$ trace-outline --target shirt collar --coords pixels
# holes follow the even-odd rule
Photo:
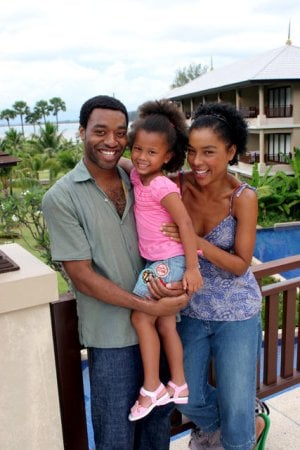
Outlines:
[[[87,168],[83,161],[83,159],[81,159],[74,169],[74,181],[77,182],[81,182],[86,181],[93,178]]]
[[[77,182],[83,182],[89,180],[93,180],[93,178],[90,173],[83,161],[83,159],[81,159],[74,169],[74,181]],[[125,171],[121,168],[117,166],[120,175],[128,190],[131,190],[131,184],[128,176]]]

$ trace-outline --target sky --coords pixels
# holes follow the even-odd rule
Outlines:
[[[168,92],[178,69],[182,69],[190,64],[200,64],[220,69],[233,62],[285,45],[290,24],[290,34],[293,45],[300,46],[300,13],[299,0],[109,0],[11,0],[2,2],[0,10],[0,110],[11,108],[15,101],[24,100],[32,109],[37,101],[60,97],[66,104],[67,111],[58,117],[62,120],[77,120],[81,105],[89,98],[100,94],[113,95],[124,103],[129,111],[134,111],[144,101],[161,98]]]

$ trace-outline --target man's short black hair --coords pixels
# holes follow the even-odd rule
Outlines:
[[[128,127],[128,113],[126,108],[124,104],[117,99],[106,95],[98,95],[86,101],[82,106],[80,111],[79,122],[81,126],[85,129],[87,125],[90,115],[95,108],[115,110],[120,111],[125,115],[126,119],[126,124]]]

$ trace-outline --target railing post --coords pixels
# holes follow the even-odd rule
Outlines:
[[[300,370],[300,297],[299,295],[298,310],[298,338],[297,355],[296,368],[299,372]]]
[[[263,380],[264,384],[269,385],[276,383],[277,377],[277,360],[278,338],[278,294],[271,295],[266,297],[265,312],[265,324],[264,347],[264,371]]]
[[[282,329],[282,343],[281,366],[281,377],[286,378],[293,376],[294,349],[295,335],[295,323],[296,301],[296,288],[285,291],[283,297],[283,306]]]
[[[88,450],[88,439],[86,421],[84,395],[82,372],[80,346],[78,335],[76,304],[73,295],[66,295],[61,297],[59,301],[51,302],[51,314],[56,365],[57,378],[59,393],[64,445],[64,450]]]

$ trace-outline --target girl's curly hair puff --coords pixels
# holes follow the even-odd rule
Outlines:
[[[165,134],[169,150],[173,155],[169,162],[165,164],[162,169],[168,172],[174,172],[180,169],[184,164],[188,140],[188,132],[185,117],[176,104],[166,99],[163,99],[155,101],[148,101],[142,104],[138,110],[138,118],[132,123],[128,138],[129,147],[132,148],[138,131],[143,130],[147,132],[153,132],[163,134]]]
[[[225,103],[207,103],[209,104],[200,105],[194,113],[192,119],[192,124],[190,128],[190,132],[195,129],[210,128],[225,142],[228,148],[232,145],[236,145],[236,152],[234,158],[228,163],[231,165],[238,163],[238,155],[245,153],[248,135],[248,128],[246,122],[240,113],[233,105]]]

